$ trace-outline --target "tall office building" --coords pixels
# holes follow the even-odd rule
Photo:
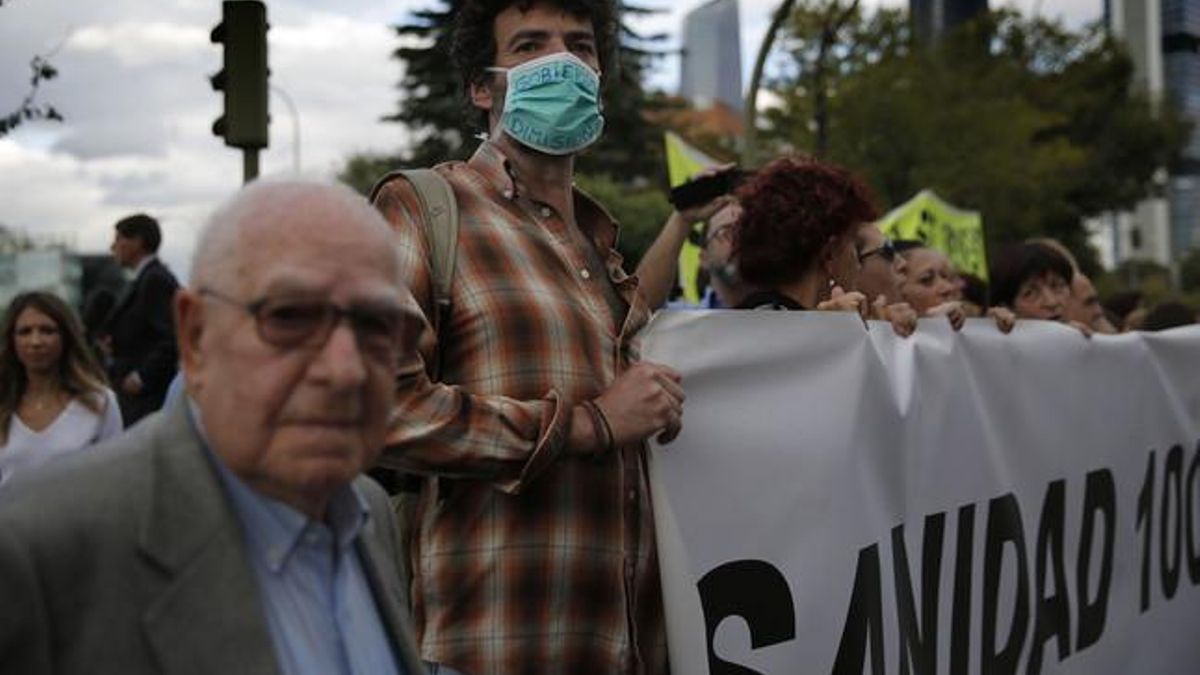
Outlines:
[[[1194,126],[1190,139],[1184,149],[1182,160],[1170,177],[1168,197],[1170,202],[1170,241],[1172,258],[1178,259],[1194,246],[1200,245],[1200,134],[1197,130],[1200,126],[1200,0],[1162,0],[1162,39],[1164,82],[1167,95]]]
[[[680,95],[699,109],[710,108],[719,101],[738,113],[743,109],[740,47],[740,26],[737,0],[713,0],[689,12],[684,19]]]
[[[946,32],[979,15],[988,11],[988,0],[909,0],[909,10],[916,38],[922,42],[936,41]]]
[[[1167,177],[1164,172],[1163,179],[1168,185],[1168,197],[1146,199],[1131,212],[1106,214],[1087,223],[1094,242],[1100,246],[1102,261],[1111,266],[1132,259],[1147,259],[1166,265],[1185,250],[1186,246],[1181,249],[1172,230],[1190,227],[1186,219],[1195,217],[1196,207],[1188,208],[1188,201],[1195,201],[1195,193],[1185,175]],[[1124,42],[1134,63],[1133,88],[1156,100],[1182,92],[1177,76],[1172,83],[1166,63],[1164,11],[1171,4],[1198,6],[1200,0],[1108,0],[1105,5],[1105,12],[1112,34]],[[1184,71],[1187,59],[1173,59],[1184,68],[1176,66],[1174,70]],[[1193,88],[1193,96],[1200,93],[1200,88]]]

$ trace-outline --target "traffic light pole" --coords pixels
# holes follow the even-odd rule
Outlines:
[[[266,20],[266,6],[262,0],[223,0],[222,5],[222,21],[211,31],[210,40],[223,46],[223,68],[210,78],[213,89],[223,93],[223,113],[213,124],[213,134],[223,138],[227,146],[239,148],[243,151],[244,182],[248,183],[259,175],[259,152],[269,144],[268,82],[269,74],[266,33],[269,27]]]
[[[259,176],[259,148],[243,148],[243,164],[244,184],[249,183]]]

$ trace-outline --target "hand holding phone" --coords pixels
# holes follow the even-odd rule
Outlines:
[[[720,196],[732,193],[741,183],[745,179],[746,173],[736,166],[732,166],[727,169],[690,180],[672,189],[670,194],[669,201],[677,211],[684,211],[707,203]]]

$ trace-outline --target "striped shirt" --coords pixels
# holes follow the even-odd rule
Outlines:
[[[666,645],[647,475],[642,444],[589,456],[566,448],[572,405],[597,396],[638,357],[636,335],[649,313],[614,248],[618,228],[604,208],[576,190],[574,228],[552,208],[519,195],[512,168],[496,146],[485,142],[468,162],[443,165],[438,170],[454,187],[461,218],[450,313],[435,336],[428,326],[420,341],[419,359],[403,365],[398,394],[398,419],[383,463],[424,474],[412,551],[414,612],[423,657],[471,675],[523,673],[569,674],[666,673]],[[408,284],[426,317],[433,313],[428,240],[415,221],[421,214],[416,195],[405,181],[392,181],[377,197],[376,204],[401,235],[399,247]],[[442,365],[439,383],[426,376],[439,351]]]

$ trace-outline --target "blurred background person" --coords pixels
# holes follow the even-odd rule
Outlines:
[[[116,303],[117,297],[114,293],[104,288],[97,288],[89,294],[83,306],[82,321],[86,341],[102,368],[107,372],[111,359],[109,345],[104,333],[104,324],[111,313]]]
[[[178,356],[173,326],[171,303],[178,287],[175,277],[156,255],[162,240],[161,230],[156,220],[146,214],[134,214],[118,221],[114,226],[115,234],[111,249],[115,261],[123,267],[133,271],[134,279],[106,321],[104,331],[107,335],[111,358],[109,374],[120,401],[124,421],[127,427],[161,407],[169,384],[176,372]]]
[[[989,274],[991,281],[991,298],[994,305],[1011,309],[1018,318],[1047,320],[1071,324],[1089,337],[1093,329],[1082,323],[1071,320],[1067,314],[1067,307],[1070,297],[1070,282],[1073,272],[1068,259],[1054,249],[1044,245],[1022,242],[999,247],[990,258]]]
[[[656,309],[666,305],[672,308],[714,309],[734,307],[748,291],[737,272],[736,265],[731,261],[732,230],[741,211],[732,195],[723,195],[695,208],[672,212],[659,234],[639,262],[636,272],[639,279],[639,290],[648,307]],[[690,237],[700,248],[700,267],[708,276],[708,285],[699,303],[694,306],[682,301],[673,301],[667,305],[667,301],[677,282],[679,253],[683,245]],[[694,229],[695,223],[704,223],[700,231]]]
[[[1176,301],[1167,301],[1159,304],[1149,310],[1141,321],[1140,330],[1147,331],[1159,331],[1177,327],[1191,325],[1197,322],[1196,310],[1186,304]]]
[[[1136,325],[1130,325],[1139,322],[1144,316],[1146,311],[1142,292],[1138,290],[1128,290],[1115,293],[1110,296],[1102,303],[1107,317],[1118,331],[1136,330]]]
[[[1066,315],[1069,320],[1088,326],[1094,333],[1115,334],[1118,330],[1108,319],[1100,302],[1098,294],[1091,280],[1080,268],[1077,260],[1067,247],[1056,239],[1047,237],[1029,239],[1026,242],[1046,246],[1063,256],[1071,264],[1072,272],[1069,289],[1069,295],[1066,305]]]
[[[860,224],[855,237],[856,254],[859,262],[857,290],[864,295],[869,308],[869,318],[884,320],[899,319],[895,325],[915,328],[917,315],[910,305],[902,300],[900,289],[904,281],[907,265],[905,259],[898,254],[892,241],[884,236],[874,221]],[[907,335],[912,331],[901,334]]]
[[[960,330],[968,316],[962,304],[961,289],[957,275],[949,259],[945,254],[918,241],[904,240],[895,243],[898,252],[906,259],[906,272],[901,288],[901,296],[921,317],[936,316],[946,316],[955,330]]]
[[[0,347],[0,483],[7,482],[14,473],[26,471],[55,457],[82,449],[120,433],[123,427],[115,393],[106,386],[104,374],[85,341],[80,323],[66,303],[50,293],[30,292],[19,295],[10,303],[3,320],[4,343]]]

